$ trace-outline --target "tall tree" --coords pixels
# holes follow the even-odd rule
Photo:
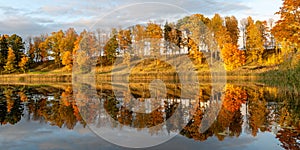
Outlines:
[[[141,25],[136,25],[135,27],[134,25],[133,32],[133,37],[134,37],[133,41],[134,41],[133,45],[135,52],[133,52],[139,56],[143,56],[144,54],[144,47],[145,43],[144,45],[145,40],[144,42],[145,36],[145,27]]]
[[[163,32],[160,26],[160,25],[150,22],[151,23],[148,23],[145,31],[147,40],[150,44],[150,54],[153,55],[160,54],[160,49],[161,39],[163,35]]]
[[[256,25],[255,26],[254,22],[251,17],[248,17],[248,25],[246,29],[247,34],[246,43],[246,48],[247,56],[251,59],[249,60],[254,61],[258,60],[260,63],[262,60],[262,56],[264,49],[263,44],[264,46],[264,42],[260,31]]]
[[[169,22],[166,22],[164,26],[164,32],[163,30],[164,36],[163,35],[165,42],[165,52],[168,52],[169,48],[170,50],[171,41],[170,34],[172,30],[171,26],[167,23]]]
[[[30,65],[34,63],[35,55],[35,51],[34,47],[33,38],[30,36],[29,35],[27,42],[28,40],[28,44],[27,53],[28,57],[29,61],[28,59],[29,66],[30,68]]]
[[[48,36],[49,35],[41,35],[34,38],[34,43],[35,57],[37,62],[43,62],[47,60],[48,60],[49,50],[49,46],[47,42],[46,41],[46,40]]]
[[[106,57],[109,62],[109,64],[112,64],[113,63],[115,59],[117,54],[117,50],[119,46],[118,44],[117,37],[117,36],[114,32],[111,38],[110,38],[104,47],[104,53]]]
[[[24,54],[24,48],[25,50],[24,44],[25,44],[20,36],[19,36],[15,34],[11,35],[8,39],[9,48],[10,46],[14,52],[16,58],[15,63],[15,64],[13,65],[18,66],[18,62],[20,62],[22,57]]]
[[[132,53],[129,50],[132,43],[131,34],[131,30],[129,29],[125,30],[120,30],[118,33],[117,38],[119,42],[120,52],[121,50],[123,54],[127,52]]]
[[[52,32],[51,36],[48,37],[45,42],[46,42],[45,44],[49,47],[47,47],[51,52],[51,54],[50,54],[54,59],[56,65],[60,66],[61,64],[61,52],[64,50],[61,50],[62,46],[61,48],[61,43],[64,37],[65,36],[63,31],[61,30],[57,32]]]
[[[267,25],[267,21],[261,21],[257,20],[255,23],[255,24],[257,27],[260,33],[260,35],[263,41],[263,45],[266,46],[267,44],[268,30],[269,30]]]
[[[97,50],[97,41],[95,36],[94,33],[90,32],[87,32],[85,29],[84,31],[80,33],[75,42],[75,43],[72,55],[73,55],[74,61],[73,59],[73,64],[78,64],[80,68],[79,69],[84,72],[88,72],[91,70],[90,66],[94,64],[92,63],[96,63],[96,59],[94,59],[97,54],[95,53],[99,52]],[[64,56],[67,57],[68,53]]]
[[[215,15],[211,20],[209,27],[210,27],[214,34],[215,40],[217,41],[219,49],[222,49],[224,44],[231,43],[232,43],[232,40],[230,34],[224,25],[225,23],[223,19],[219,14],[215,14]]]
[[[164,39],[166,43],[167,52],[170,49],[175,52],[178,51],[180,52],[181,44],[182,46],[183,42],[182,31],[181,31],[174,26],[176,25],[166,23],[164,27]]]
[[[7,38],[8,40],[8,35],[2,35],[0,38],[0,70],[1,70],[5,69],[2,67],[5,66],[6,62],[7,62],[8,50],[8,43]]]
[[[74,28],[69,28],[65,33],[65,35],[61,41],[59,47],[61,55],[62,64],[65,65],[66,68],[69,72],[72,68],[73,57],[72,53],[75,46],[75,41],[76,41],[78,36]]]
[[[186,32],[187,36],[191,38],[195,43],[196,44],[200,47],[200,44],[202,47],[200,48],[209,47],[207,48],[211,50],[214,48],[209,48],[210,45],[212,40],[208,37],[211,32],[209,32],[209,28],[207,27],[210,23],[211,22],[209,18],[206,17],[201,14],[195,14],[190,16],[189,16],[182,19],[178,21],[177,25],[176,25],[179,30]]]
[[[232,44],[237,45],[238,45],[239,33],[240,32],[238,27],[238,23],[237,19],[233,16],[229,17],[225,17],[225,22],[227,31],[228,31],[232,41]]]
[[[230,34],[225,25],[225,21],[224,20],[219,14],[215,14],[213,18],[212,17],[211,21],[209,25],[209,28],[212,30],[213,34],[214,41],[218,42],[212,46],[214,50],[211,54],[211,62],[213,57],[216,59],[218,59],[218,52],[222,50],[224,45],[228,43],[232,43],[232,38],[231,40]]]

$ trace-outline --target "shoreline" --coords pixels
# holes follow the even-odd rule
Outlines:
[[[72,83],[73,77],[72,79],[72,74],[68,73],[62,73],[60,74],[12,74],[0,75],[0,83]],[[127,75],[129,74],[117,74],[113,76],[109,73],[110,74],[97,74],[94,76],[95,81],[98,82],[105,81],[103,82],[120,81],[125,81],[127,80],[133,82],[137,81],[138,82],[146,82],[150,80],[159,79],[161,80],[174,82],[179,81],[178,75],[173,75],[161,73],[154,75],[156,74],[145,74],[143,73]],[[258,81],[259,77],[259,75],[234,75],[230,74],[232,75],[220,76],[214,76],[214,80],[212,81],[236,81],[234,82],[241,81]],[[212,82],[211,77],[213,77],[209,74],[199,74],[196,76],[183,76],[182,79],[193,79],[199,81]],[[80,80],[80,77],[75,79],[76,80]],[[86,77],[90,77],[92,76],[88,76]],[[194,78],[196,77],[197,79]]]

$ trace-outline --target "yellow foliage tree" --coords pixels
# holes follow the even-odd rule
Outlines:
[[[194,59],[197,64],[201,64],[204,62],[202,61],[204,57],[203,53],[199,51],[199,49],[198,45],[194,42],[195,41],[189,38],[188,41],[189,56]]]
[[[7,60],[6,65],[5,67],[4,65],[4,69],[9,73],[13,72],[15,69],[14,63],[16,58],[14,53],[13,49],[9,47],[8,52]]]
[[[246,29],[247,34],[246,45],[247,54],[252,61],[256,61],[257,60],[260,62],[262,62],[262,56],[264,49],[263,44],[264,46],[264,41],[262,37],[262,33],[261,32],[255,24],[251,17],[248,17],[248,25]]]
[[[26,72],[27,66],[26,65],[29,59],[28,57],[24,55],[21,59],[21,60],[18,65],[23,72],[25,73]]]

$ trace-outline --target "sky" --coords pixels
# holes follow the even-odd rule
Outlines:
[[[65,30],[73,26],[77,32],[81,32],[84,29],[102,28],[113,27],[124,27],[144,23],[150,21],[161,23],[167,21],[171,22],[188,15],[196,13],[201,13],[208,17],[212,17],[215,13],[219,13],[222,16],[229,16],[233,15],[240,19],[250,16],[255,20],[269,20],[270,17],[276,20],[280,17],[273,14],[278,10],[282,3],[282,0],[163,0],[165,1],[157,0],[84,0],[27,0],[0,0],[0,34],[13,34],[15,33],[24,37],[32,36],[49,33],[62,29]]]
[[[65,127],[60,128],[56,126],[52,126],[38,121],[27,120],[26,116],[18,123],[14,125],[4,125],[0,126],[0,144],[2,149],[11,149],[16,150],[20,149],[41,150],[54,150],[58,149],[71,150],[94,149],[105,150],[132,150],[130,149],[126,149],[110,143],[99,137],[87,128],[83,128],[81,124],[76,125],[73,130],[70,130]],[[207,140],[201,142],[178,135],[163,144],[148,148],[149,150],[166,149],[178,150],[185,149],[190,149],[219,150],[217,149],[228,150],[253,149],[281,149],[279,140],[274,137],[277,135],[267,132],[259,132],[255,138],[249,134],[242,133],[238,138],[226,138],[222,141],[220,141],[215,137],[208,138]]]

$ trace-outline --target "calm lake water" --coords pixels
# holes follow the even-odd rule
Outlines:
[[[148,148],[151,149],[277,149],[300,149],[300,95],[296,88],[288,90],[283,88],[271,87],[259,84],[249,83],[232,84],[228,83],[221,89],[215,89],[213,93],[211,84],[202,84],[196,97],[180,97],[181,89],[180,85],[170,83],[165,85],[163,89],[149,90],[149,83],[132,83],[128,87],[120,85],[113,86],[107,82],[96,86],[82,85],[78,88],[68,84],[42,85],[13,85],[1,84],[0,89],[0,141],[1,149],[121,149],[128,149],[108,142],[95,133],[94,126],[100,130],[112,129],[118,131],[109,137],[117,137],[117,133],[130,128],[132,132],[143,132],[151,136],[160,136],[160,133],[169,133],[163,136],[175,136],[164,143]],[[90,94],[87,89],[94,89],[94,97],[89,99]],[[171,116],[180,116],[172,120]],[[153,86],[161,84],[157,81]],[[165,98],[159,99],[160,94]]]

